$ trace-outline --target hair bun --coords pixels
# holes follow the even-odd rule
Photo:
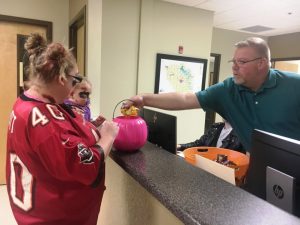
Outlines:
[[[66,50],[62,44],[58,43],[53,43],[49,45],[47,49],[47,55],[48,59],[53,60],[51,61],[55,61],[60,65],[63,61],[63,60],[67,55],[68,52]]]
[[[38,55],[46,48],[47,44],[46,40],[43,36],[38,33],[32,33],[28,38],[24,46],[27,51],[29,55]]]

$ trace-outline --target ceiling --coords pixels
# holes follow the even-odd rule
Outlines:
[[[218,28],[243,32],[264,36],[273,36],[291,33],[300,32],[300,0],[252,0],[248,1],[242,0],[162,0],[164,1],[197,8],[213,11],[214,13],[214,27]]]

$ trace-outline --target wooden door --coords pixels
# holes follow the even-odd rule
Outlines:
[[[27,20],[31,23],[25,24],[23,19],[22,22],[16,22],[15,16],[12,22],[6,20],[11,17],[5,17],[5,20],[1,20],[3,17],[0,16],[0,60],[0,128],[0,184],[6,184],[5,177],[6,151],[6,135],[8,123],[8,119],[12,108],[15,101],[16,100],[19,87],[18,81],[20,80],[17,76],[18,73],[17,68],[18,68],[17,55],[18,50],[17,47],[17,35],[29,35],[34,32],[39,32],[47,37],[48,28],[42,25],[33,25],[33,20]],[[52,29],[52,22],[51,24],[51,31]],[[52,37],[52,31],[51,34]]]

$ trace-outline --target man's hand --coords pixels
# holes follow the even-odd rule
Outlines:
[[[131,97],[130,99],[123,103],[121,108],[124,109],[128,109],[132,106],[134,106],[138,108],[142,108],[144,106],[143,97],[144,96],[138,95]]]

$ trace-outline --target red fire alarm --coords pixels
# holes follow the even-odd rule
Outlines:
[[[179,54],[183,54],[183,46],[180,45],[178,48],[178,52]]]

